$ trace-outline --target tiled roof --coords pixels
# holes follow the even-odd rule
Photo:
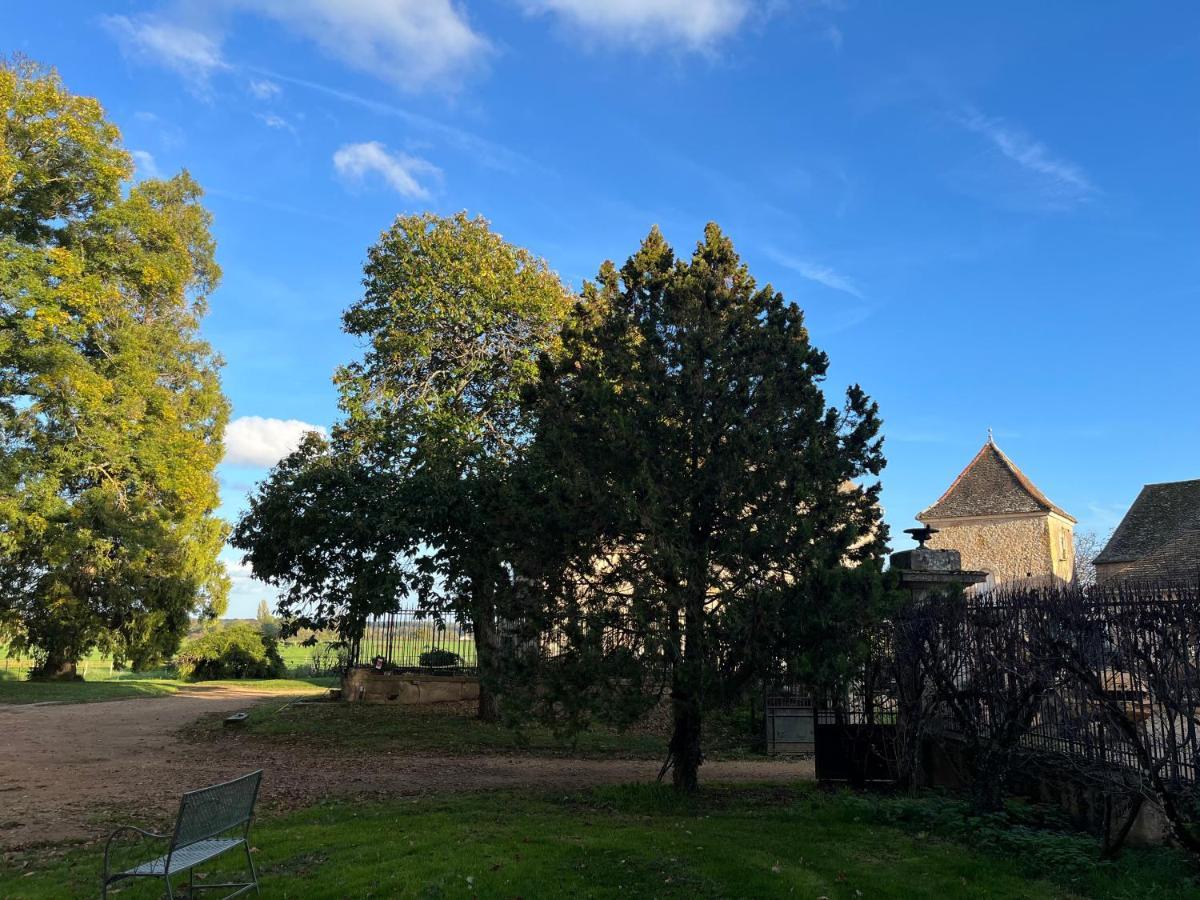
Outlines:
[[[1094,561],[1098,564],[1115,563],[1136,563],[1128,569],[1128,574],[1193,575],[1200,571],[1200,479],[1188,481],[1145,485],[1105,547]]]
[[[1055,512],[1075,522],[1074,518],[1050,501],[993,442],[990,438],[937,502],[916,516],[922,522],[951,518],[1043,512]]]

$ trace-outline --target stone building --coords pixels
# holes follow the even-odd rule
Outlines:
[[[1134,503],[1094,562],[1098,581],[1135,578],[1194,578],[1200,576],[1200,479],[1187,481],[1145,485]]]
[[[960,551],[962,569],[986,572],[989,586],[1023,579],[1070,581],[1074,573],[1073,528],[1077,520],[1050,501],[995,444],[990,435],[986,443],[936,503],[917,515],[918,520],[939,530],[926,544],[933,549],[951,549]]]

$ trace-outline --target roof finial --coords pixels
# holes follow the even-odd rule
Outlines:
[[[993,431],[991,427],[987,427],[987,439],[989,444],[994,444]]]

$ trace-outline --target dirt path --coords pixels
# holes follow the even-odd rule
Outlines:
[[[653,780],[659,764],[648,760],[563,759],[522,756],[474,756],[348,755],[334,747],[265,746],[257,742],[223,743],[217,756],[214,745],[180,740],[178,731],[205,713],[227,713],[261,702],[285,703],[281,697],[223,687],[162,697],[81,704],[33,706],[0,705],[0,848],[9,849],[36,843],[98,836],[123,820],[155,821],[171,815],[183,791],[224,780],[258,767],[265,770],[261,801],[269,806],[293,806],[332,796],[366,795],[385,796],[522,787],[574,788],[607,783]],[[811,779],[811,763],[765,761],[718,761],[705,764],[703,777],[716,781]]]

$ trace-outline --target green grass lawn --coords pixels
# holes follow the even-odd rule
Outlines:
[[[250,711],[250,718],[237,737],[248,735],[267,741],[322,746],[335,745],[349,751],[407,754],[469,755],[495,753],[527,753],[535,755],[615,758],[662,759],[668,742],[667,722],[642,724],[624,732],[596,725],[572,738],[542,726],[528,725],[516,731],[505,725],[482,722],[475,715],[476,705],[472,702],[419,705],[352,703],[303,704],[279,711],[263,707]],[[743,723],[733,718],[742,711],[733,714],[711,713],[706,726],[706,754],[711,758],[730,758],[748,755],[749,737]],[[192,738],[218,742],[232,737],[214,716],[201,720],[191,731]]]
[[[872,801],[841,794],[826,794],[811,786],[708,788],[695,798],[679,799],[665,786],[603,788],[564,797],[494,793],[369,804],[325,804],[259,822],[252,840],[266,898],[752,897],[903,898],[1181,898],[1198,896],[1194,870],[1179,853],[1168,850],[1129,850],[1115,863],[1095,863],[1095,840],[1082,835],[1052,835],[1053,854],[1001,855],[956,841],[881,823],[870,813]],[[45,849],[10,858],[0,872],[0,896],[18,898],[87,897],[97,894],[100,846]],[[123,889],[122,898],[158,897],[152,884]],[[232,872],[224,865],[208,871],[209,882]]]
[[[322,703],[293,706],[283,710],[261,707],[250,711],[249,722],[238,730],[237,737],[252,736],[266,741],[324,746],[333,743],[348,751],[414,754],[465,755],[496,753],[523,753],[588,757],[661,758],[665,751],[666,737],[646,730],[622,732],[598,727],[577,736],[574,742],[543,727],[529,725],[518,732],[499,724],[485,723],[476,718],[474,703],[452,703],[425,705],[346,703]],[[217,743],[232,736],[215,717],[202,719],[190,732],[193,738]]]
[[[126,673],[126,677],[78,681],[28,681],[23,678],[5,677],[0,672],[0,704],[22,704],[50,701],[74,703],[162,696],[174,693],[182,689],[202,689],[216,686],[244,688],[283,694],[319,693],[338,681],[334,678],[240,680],[205,682],[186,682],[172,678],[147,677],[143,674]]]

